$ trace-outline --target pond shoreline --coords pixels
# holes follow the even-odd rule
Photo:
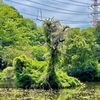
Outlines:
[[[33,99],[38,100],[100,100],[100,82],[85,82],[87,83],[83,86],[81,86],[74,88],[70,88],[55,90],[51,90],[35,89],[22,89],[14,87],[7,87],[9,86],[5,87],[3,86],[2,88],[0,85],[0,100],[16,100],[14,99],[19,100],[19,99],[28,100],[35,100]],[[6,82],[5,86],[7,84]],[[10,86],[12,86],[11,83]],[[1,86],[1,82],[0,84]]]

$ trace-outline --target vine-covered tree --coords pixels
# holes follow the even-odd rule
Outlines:
[[[57,88],[62,87],[60,83],[59,85],[60,82],[57,75],[55,71],[56,71],[56,68],[55,67],[59,61],[59,58],[60,54],[58,48],[59,44],[65,40],[63,39],[62,38],[62,37],[64,33],[65,29],[69,28],[69,26],[66,26],[62,28],[62,30],[59,30],[60,27],[61,29],[60,25],[59,21],[56,21],[52,19],[49,19],[45,20],[43,24],[45,36],[47,45],[48,45],[48,49],[50,52],[50,57],[48,69],[47,73],[48,73],[46,78],[47,82],[47,87],[49,86],[53,88]],[[66,75],[67,76],[62,76],[64,77],[68,76]]]

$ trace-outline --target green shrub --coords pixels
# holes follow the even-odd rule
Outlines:
[[[56,71],[55,69],[54,72],[50,73],[49,78],[48,76],[48,72],[47,74],[48,70],[47,71],[48,67],[48,63],[45,61],[39,61],[35,59],[34,60],[30,59],[28,59],[28,58],[24,56],[20,56],[20,57],[15,58],[14,62],[15,64],[14,63],[15,67],[16,79],[16,85],[21,88],[31,88],[31,86],[35,88],[46,88],[44,89],[53,88],[64,88],[76,86],[81,85],[80,81],[77,79],[69,76],[61,70],[58,70],[58,67]],[[19,69],[20,67],[21,69],[21,70]]]
[[[58,70],[56,71],[57,77],[58,79],[60,83],[59,82],[60,87],[65,88],[69,87],[73,87],[81,85],[81,82],[76,78],[69,76],[64,72],[62,70]]]
[[[40,87],[40,84],[42,84],[42,82],[44,79],[47,73],[46,71],[47,69],[47,62],[43,61],[36,61],[38,60],[34,59],[35,60],[29,59],[25,56],[21,56],[16,58],[15,57],[14,63],[15,69],[16,79],[16,83],[18,84],[15,84],[19,87],[25,88],[22,82],[22,84],[21,83],[22,81],[24,76],[26,77],[26,75],[31,78],[34,83],[35,84],[31,84],[36,88]]]
[[[14,68],[9,66],[5,68],[0,74],[1,79],[4,80],[9,80],[14,79]]]
[[[77,67],[73,67],[69,68],[68,73],[70,75],[78,78],[79,80],[84,81],[96,81],[100,80],[100,68],[97,61],[94,61],[90,60],[92,61],[88,60],[82,64],[82,66]]]
[[[27,75],[22,75],[24,76],[19,76],[21,77],[17,80],[16,85],[21,88],[26,89],[32,88],[31,87],[33,83],[33,81],[31,77]]]
[[[45,55],[47,52],[47,47],[46,46],[42,46],[38,45],[40,46],[34,46],[33,48],[33,52],[32,53],[35,58],[39,61],[43,61],[46,60],[46,56]]]

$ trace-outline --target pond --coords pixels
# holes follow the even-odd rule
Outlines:
[[[13,88],[13,84],[11,82],[11,84],[7,86],[7,82],[2,88],[0,84],[0,100],[100,100],[100,82],[93,82],[87,83],[89,82],[85,83],[85,85],[75,88],[66,89],[54,90],[51,89],[51,90],[34,89],[25,90],[21,89],[18,89],[14,87]],[[12,88],[9,87],[11,87],[12,85]]]

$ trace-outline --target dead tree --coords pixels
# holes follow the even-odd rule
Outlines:
[[[58,45],[62,42],[66,40],[64,39],[62,39],[63,34],[64,36],[65,30],[71,28],[69,26],[65,26],[61,31],[58,31],[60,23],[59,25],[59,21],[56,21],[52,19],[47,19],[49,20],[45,20],[43,24],[45,36],[46,37],[46,41],[48,45],[48,49],[50,52],[50,59],[47,73],[48,73],[46,77],[46,80],[47,84],[50,84],[46,86],[49,87],[47,86],[51,86],[53,88],[58,88],[59,86],[58,87],[59,82],[56,80],[57,78],[55,71],[55,66],[57,63],[58,61],[59,63],[58,57],[59,53],[58,52]],[[56,34],[53,33],[57,32],[56,33]]]
[[[53,48],[56,49],[60,42],[62,42],[66,39],[61,39],[62,34],[63,35],[66,28],[69,28],[69,26],[65,26],[67,27],[64,27],[62,31],[54,38],[53,43]]]
[[[60,34],[52,35],[51,33],[53,40],[53,42],[51,48],[51,60],[49,64],[48,73],[48,80],[52,88],[58,88],[59,87],[57,82],[55,82],[55,78],[53,77],[56,77],[55,70],[55,66],[54,68],[55,64],[59,61],[55,58],[57,58],[58,52],[58,48],[57,48],[59,44],[60,43],[64,41],[65,41],[65,39],[61,39],[61,38],[64,33],[65,29],[69,28],[69,26],[67,26],[63,28],[59,33]],[[54,81],[54,84],[52,84],[52,81]],[[51,84],[50,82],[51,80]]]

